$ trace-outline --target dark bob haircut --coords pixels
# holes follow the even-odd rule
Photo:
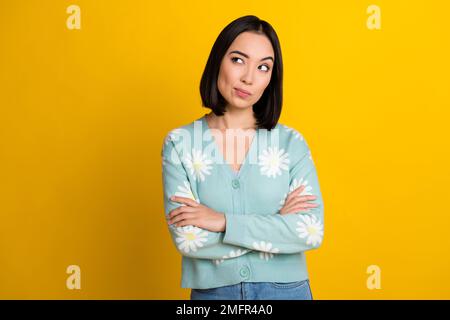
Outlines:
[[[283,67],[280,43],[276,32],[268,22],[264,21],[253,15],[247,15],[234,20],[223,29],[216,40],[212,48],[203,73],[200,84],[200,92],[203,106],[211,109],[215,115],[220,116],[224,114],[227,102],[220,93],[217,86],[218,78],[221,62],[231,44],[237,36],[243,32],[248,31],[266,35],[271,42],[274,52],[274,65],[272,71],[270,82],[259,100],[253,106],[253,110],[256,120],[258,128],[264,128],[270,130],[275,127],[281,114],[282,104],[282,91]]]

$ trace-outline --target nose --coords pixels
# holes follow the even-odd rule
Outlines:
[[[252,67],[247,67],[244,72],[244,73],[241,78],[242,79],[240,80],[249,85],[253,83],[254,72],[254,68]]]

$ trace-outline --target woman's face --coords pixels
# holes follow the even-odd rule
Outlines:
[[[218,89],[228,103],[227,108],[236,108],[241,109],[251,107],[259,100],[270,81],[274,62],[274,51],[269,39],[264,35],[258,34],[251,32],[243,32],[233,41],[223,58],[219,71],[218,82]],[[237,88],[248,92],[251,94],[244,94],[238,91]]]

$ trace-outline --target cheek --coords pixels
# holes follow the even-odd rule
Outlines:
[[[240,75],[232,68],[227,69],[225,68],[220,71],[218,78],[218,87],[222,95],[229,95],[233,87],[238,81],[239,83]]]
[[[270,82],[270,77],[266,77],[259,80],[261,81],[258,83],[257,89],[258,95],[257,94],[259,100],[260,96],[261,97],[264,92],[265,88],[266,89]]]
[[[223,72],[223,78],[226,83],[231,85],[235,83],[239,80],[241,76],[238,69],[230,67],[231,68],[224,69]]]
[[[220,69],[218,77],[218,85],[222,87],[224,87],[228,82],[229,84],[229,69],[228,71],[226,67],[225,69],[224,67]]]

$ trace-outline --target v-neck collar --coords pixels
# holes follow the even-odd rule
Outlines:
[[[250,155],[255,146],[253,146],[257,143],[259,128],[257,128],[254,136],[249,147],[245,156],[244,160],[241,165],[238,172],[232,169],[231,165],[227,163],[221,150],[219,150],[218,145],[215,140],[215,137],[211,135],[211,130],[207,122],[206,118],[207,113],[201,117],[202,123],[206,129],[207,134],[209,138],[214,144],[214,148],[224,165],[224,169],[227,173],[232,179],[236,179],[242,177],[247,168]]]

